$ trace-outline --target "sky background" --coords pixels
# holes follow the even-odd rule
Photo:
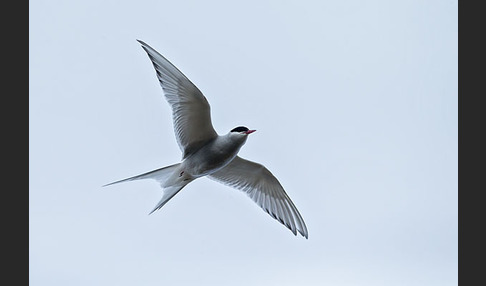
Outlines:
[[[456,1],[154,1],[30,0],[29,19],[29,136],[29,219],[30,285],[427,285],[457,285],[458,254],[457,162],[458,10]],[[156,181],[142,180],[101,188],[104,184],[178,162],[182,157],[174,136],[170,108],[159,85],[151,62],[135,39],[145,41],[176,65],[205,95],[211,104],[213,124],[220,135],[241,124],[255,130],[241,150],[240,156],[264,164],[278,178],[304,218],[309,231],[309,240],[296,236],[264,212],[243,193],[205,178],[194,181],[158,212],[148,215],[163,194]]]

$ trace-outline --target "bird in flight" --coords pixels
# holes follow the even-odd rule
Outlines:
[[[308,235],[307,228],[298,210],[274,175],[264,166],[237,156],[240,149],[245,143],[249,135],[256,131],[243,126],[236,127],[224,135],[218,135],[212,125],[210,113],[210,106],[206,98],[198,88],[180,71],[164,57],[143,41],[137,40],[148,55],[155,69],[157,77],[163,90],[166,99],[171,107],[175,134],[177,142],[182,152],[182,161],[178,163],[105,185],[106,186],[128,181],[143,179],[155,179],[163,189],[163,196],[150,214],[161,208],[184,187],[195,179],[205,176],[216,181],[243,191],[264,210],[274,218],[291,230],[294,235],[300,234],[307,239]]]

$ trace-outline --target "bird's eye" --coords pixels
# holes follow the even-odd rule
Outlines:
[[[247,127],[240,126],[238,127],[237,127],[231,130],[231,132],[245,132],[249,130]]]

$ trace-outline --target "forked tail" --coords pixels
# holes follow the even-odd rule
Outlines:
[[[117,181],[104,185],[103,187],[124,182],[143,179],[154,179],[160,184],[163,189],[163,196],[156,206],[149,214],[151,214],[155,211],[161,208],[173,197],[192,180],[182,181],[176,182],[178,181],[174,175],[181,163],[176,164],[172,165],[158,169],[139,175],[125,179]]]
[[[185,181],[183,185],[178,185],[167,187],[163,189],[163,195],[161,199],[157,204],[153,210],[149,213],[149,215],[163,207],[169,200],[173,197],[183,188],[188,184]]]
[[[177,167],[179,167],[180,163],[179,163],[172,165],[168,166],[158,169],[142,174],[136,176],[121,180],[117,181],[104,185],[103,186],[103,187],[111,185],[129,181],[144,179],[153,179],[157,181],[162,186],[172,174],[176,171]]]

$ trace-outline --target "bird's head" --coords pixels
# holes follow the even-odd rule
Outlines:
[[[246,127],[242,126],[240,126],[231,130],[230,133],[232,135],[242,136],[246,136],[256,131],[257,130],[250,130]]]

